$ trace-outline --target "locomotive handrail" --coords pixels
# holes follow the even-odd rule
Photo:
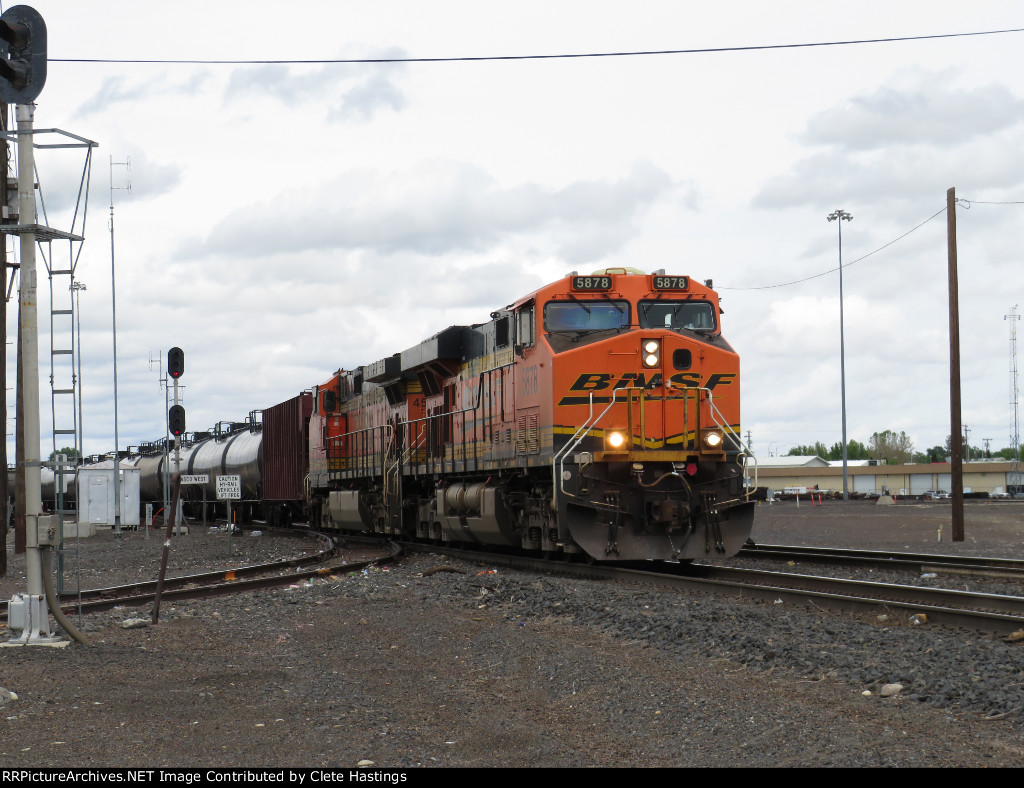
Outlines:
[[[403,426],[416,424],[422,422],[428,422],[433,419],[437,419],[459,415],[478,410],[483,400],[482,394],[483,390],[483,374],[479,374],[479,382],[477,390],[476,403],[470,407],[464,408],[457,411],[451,410],[444,413],[436,413],[416,419],[397,422]],[[462,429],[463,427],[463,444],[465,444],[465,419],[463,415]],[[466,463],[466,453],[464,447],[462,461]],[[424,433],[423,438],[427,438]],[[410,450],[414,447],[410,445]]]
[[[456,411],[449,411],[445,413],[438,413],[430,415],[417,419],[398,422],[404,425],[414,424],[423,421],[428,421],[432,419],[461,414],[472,411],[477,410],[481,404],[482,396],[483,376],[480,374],[480,382],[477,393],[477,401],[475,405]]]
[[[571,497],[578,497],[564,488],[564,460],[568,455],[586,436],[607,413],[616,402],[618,392],[626,389],[615,389],[612,393],[612,397],[607,407],[594,419],[593,412],[593,392],[590,393],[590,413],[586,421],[581,425],[563,448],[556,452],[552,459],[552,479],[556,497],[558,492]],[[730,426],[726,424],[724,416],[714,404],[712,391],[705,387],[696,387],[696,391],[705,391],[712,420],[721,429],[723,434],[741,454],[752,459],[754,467],[754,481],[753,488],[757,488],[757,463],[756,458],[747,446],[739,440]]]
[[[428,437],[426,431],[422,431],[415,439],[411,439],[408,446],[403,450],[403,459],[406,464],[412,461],[415,452],[423,447]],[[403,425],[409,422],[401,422]]]
[[[382,486],[385,495],[399,493],[398,472],[401,463],[401,451],[392,451],[392,447],[397,448],[397,431],[392,427],[390,434],[382,438]],[[388,463],[388,457],[393,457],[393,462]],[[393,479],[393,483],[389,481],[389,475]]]
[[[385,457],[387,433],[394,431],[394,426],[387,422],[386,424],[367,427],[345,433],[341,435],[330,437],[327,442],[328,464],[331,459],[331,445],[337,446],[342,441],[347,438],[369,432],[381,430],[381,444],[380,457],[382,484],[386,484],[386,466]],[[346,459],[344,456],[337,459]]]
[[[594,419],[593,414],[593,392],[590,392],[590,414],[587,419],[576,432],[567,444],[552,457],[552,464],[553,484],[556,494],[558,490],[570,497],[578,497],[564,489],[564,460],[568,453],[578,445],[590,431],[607,413],[616,402],[617,394],[624,389],[614,389],[608,406]],[[555,463],[557,459],[559,464],[556,472]],[[562,476],[561,481],[556,476]]]
[[[558,450],[552,457],[552,476],[553,490],[555,497],[554,502],[557,510],[557,495],[560,485],[565,494],[576,497],[564,490],[564,486],[559,484],[558,476],[555,465],[557,459],[560,463],[559,470],[564,471],[564,457],[569,447],[575,440],[578,444],[577,438],[583,430],[585,430],[593,418],[593,392],[589,392],[589,402],[590,412],[586,420],[577,430],[563,448]]]
[[[738,452],[753,460],[754,472],[754,481],[753,488],[756,489],[757,485],[757,461],[750,449],[742,440],[737,438],[735,434],[729,426],[725,424],[725,420],[723,415],[714,404],[711,390],[700,386],[700,390],[706,392],[710,411],[712,418],[716,424],[722,431],[724,436],[728,438],[736,448]],[[745,458],[744,463],[744,468],[746,468],[747,463]]]
[[[387,430],[387,434],[383,435],[380,456],[382,475],[382,484],[386,485],[386,478],[388,469],[386,460],[388,440],[394,440],[395,424],[389,424],[363,428],[328,438],[329,460],[331,446],[337,446],[340,442],[357,435],[379,429]],[[457,411],[451,410],[447,412],[428,415],[421,418],[396,422],[402,426],[408,426],[437,419],[463,414],[478,410],[482,402],[483,376],[480,375],[475,404]],[[416,445],[403,446],[401,451],[397,453],[403,460]],[[414,439],[420,443],[427,439],[426,433]],[[463,461],[465,461],[465,451],[463,451]],[[463,432],[465,427],[463,419]]]

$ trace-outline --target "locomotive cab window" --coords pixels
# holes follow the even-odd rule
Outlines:
[[[630,304],[626,301],[573,299],[566,301],[550,301],[544,305],[544,327],[547,332],[569,331],[584,332],[620,329],[630,326]]]
[[[706,301],[692,300],[660,300],[643,300],[639,302],[638,309],[641,328],[662,328],[672,330],[715,330],[715,316],[712,304]]]
[[[510,315],[505,315],[496,319],[495,324],[495,343],[496,347],[501,348],[507,347],[510,342]]]
[[[522,307],[517,314],[516,328],[517,336],[517,344],[521,347],[531,347],[535,344],[534,335],[534,308],[532,303],[528,306]]]

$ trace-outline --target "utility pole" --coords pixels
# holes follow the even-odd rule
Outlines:
[[[0,411],[3,415],[4,439],[0,452],[0,501],[2,501],[2,523],[0,523],[0,578],[7,575],[7,543],[10,495],[8,480],[7,436],[8,432],[6,389],[7,377],[6,373],[7,275],[6,234],[0,234],[0,295]],[[0,207],[8,216],[0,217],[3,221],[9,220],[7,182],[9,146],[5,138],[0,145]],[[0,132],[7,133],[8,107],[6,103],[0,103]]]
[[[950,377],[950,400],[951,436],[958,436],[951,440],[952,516],[952,540],[957,543],[965,540],[963,486],[963,463],[961,412],[960,360],[956,227],[956,209],[955,186],[947,190],[947,241],[949,309]]]

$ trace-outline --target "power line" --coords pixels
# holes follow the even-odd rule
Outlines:
[[[944,207],[930,217],[901,235],[878,248],[844,265],[847,268],[866,259],[891,246],[903,239],[944,213],[947,209]],[[833,273],[839,270],[838,266],[822,272],[797,280],[777,284],[751,287],[719,287],[718,290],[759,290],[779,288],[802,283]]]
[[[310,65],[463,62],[537,60],[674,55],[708,54],[806,48],[813,48],[930,40],[993,35],[1024,32],[1024,28],[884,38],[835,41],[664,50],[620,51],[605,52],[521,55],[384,58],[245,60],[185,59],[57,58],[48,58],[49,63],[103,63],[148,64],[225,65]]]
[[[960,204],[969,209],[973,205],[1013,205],[1024,204],[1024,201],[990,201],[970,200],[962,198],[957,198],[957,204]]]

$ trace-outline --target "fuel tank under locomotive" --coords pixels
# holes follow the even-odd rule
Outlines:
[[[515,517],[506,502],[505,486],[492,485],[485,481],[455,483],[438,487],[432,497],[420,497],[406,502],[405,510],[414,514],[416,523],[406,522],[406,533],[447,542],[460,542],[501,546],[520,546],[523,541],[515,526]],[[387,513],[379,496],[368,490],[331,491],[329,498],[331,520],[340,529],[393,534],[397,529],[390,528]]]

